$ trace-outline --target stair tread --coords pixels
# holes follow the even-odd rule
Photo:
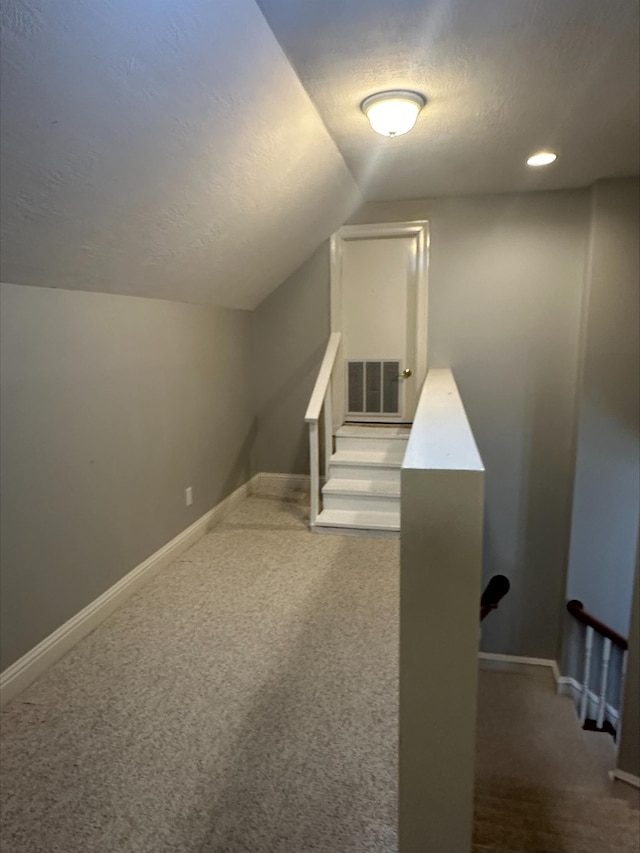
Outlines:
[[[534,851],[552,849],[561,843],[561,850],[574,850],[581,853],[595,850],[602,851],[614,849],[612,836],[615,831],[615,844],[618,850],[636,850],[634,833],[622,832],[614,825],[606,823],[597,827],[587,827],[577,823],[565,825],[557,829],[541,820],[537,828],[512,827],[494,823],[488,825],[474,824],[473,841],[477,844],[494,845],[505,850],[522,849]]]
[[[387,481],[364,479],[345,479],[331,478],[326,483],[322,490],[324,494],[352,494],[357,496],[364,495],[368,495],[380,497],[400,498],[400,484]]]
[[[499,842],[489,843],[473,843],[472,848],[472,853],[559,853],[560,850],[564,853],[584,853],[584,848],[581,849],[574,846],[567,846],[565,839],[556,839],[552,847],[537,844],[533,847],[527,846],[521,846],[515,847],[511,845],[507,847],[501,846]],[[622,846],[618,845],[612,846],[607,842],[606,853],[637,853],[637,847]],[[597,847],[597,853],[602,853],[603,848]],[[594,851],[593,846],[589,850]]]
[[[330,458],[330,464],[343,465],[364,465],[395,467],[400,468],[404,457],[404,453],[400,453],[387,451],[374,451],[372,450],[366,451],[338,450]]]
[[[493,800],[497,798],[508,799],[512,802],[527,802],[531,803],[540,802],[572,802],[579,804],[598,803],[602,802],[602,793],[598,790],[581,786],[565,786],[551,789],[547,786],[542,786],[507,776],[485,776],[476,779],[474,795],[477,800]],[[608,796],[607,802],[626,809],[630,807],[628,802],[624,799]]]
[[[343,425],[336,431],[335,436],[349,438],[380,438],[404,441],[408,440],[410,432],[410,426],[350,425]]]
[[[486,831],[489,827],[497,825],[509,830],[534,832],[543,829],[548,832],[550,827],[566,836],[588,837],[594,833],[599,833],[603,826],[615,826],[621,837],[626,835],[626,841],[633,840],[638,833],[639,825],[637,812],[612,810],[606,801],[597,805],[591,804],[589,809],[573,809],[569,803],[555,808],[550,804],[538,809],[530,808],[526,811],[511,809],[508,802],[497,803],[491,808],[476,805],[474,816],[474,826],[477,832]],[[541,826],[540,814],[543,814],[546,826]]]
[[[541,808],[551,812],[589,813],[592,808],[601,806],[603,799],[601,795],[597,796],[591,795],[580,796],[567,794],[561,791],[546,797],[529,797],[516,795],[511,795],[507,793],[497,794],[475,793],[475,807],[479,814],[489,812],[498,808],[503,808],[513,815],[522,814],[529,814]],[[623,816],[633,814],[633,810],[627,801],[608,796],[606,803],[609,811]]]
[[[317,516],[316,525],[320,526],[354,528],[363,529],[392,530],[396,531],[400,529],[400,512],[382,512],[371,510],[329,510],[325,509]]]
[[[473,838],[473,853],[549,853],[560,850],[570,853],[630,853],[638,850],[640,824],[638,811],[627,802],[588,788],[547,788],[504,777],[490,777],[476,780]]]

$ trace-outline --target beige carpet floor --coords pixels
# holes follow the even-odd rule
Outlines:
[[[252,497],[143,590],[8,707],[2,715],[2,853],[312,853],[387,851],[395,845],[398,639],[398,541],[309,534],[304,505]]]
[[[399,542],[394,540],[309,534],[304,503],[265,496],[248,499],[184,556],[155,579],[3,711],[0,761],[1,851],[7,853],[396,853]],[[594,796],[612,799],[601,764],[584,748],[569,701],[555,696],[546,673],[480,673],[478,748],[478,793],[483,797],[479,845],[497,840],[491,821],[503,806],[504,786],[530,785],[534,798],[552,786],[586,786]],[[514,831],[528,832],[521,819]]]

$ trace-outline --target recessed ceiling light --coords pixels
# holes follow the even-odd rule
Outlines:
[[[419,113],[426,103],[426,98],[419,93],[403,90],[393,90],[375,94],[368,97],[361,103],[361,108],[367,117],[373,130],[382,135],[390,137],[400,136],[408,132],[414,127]]]
[[[550,151],[540,151],[530,156],[527,161],[528,166],[537,167],[548,165],[552,163],[557,159],[557,155]]]

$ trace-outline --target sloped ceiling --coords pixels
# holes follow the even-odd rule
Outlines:
[[[634,0],[260,0],[206,0],[68,0],[3,0],[2,100],[1,279],[12,283],[124,293],[252,309],[295,269],[362,201],[589,186],[599,178],[638,174],[639,113],[638,2]],[[365,95],[392,87],[418,89],[429,100],[414,132],[394,140],[377,137],[369,128],[359,106]],[[554,166],[534,172],[525,165],[527,155],[546,146],[561,154]]]
[[[368,200],[378,200],[590,186],[599,178],[638,175],[640,137],[639,0],[324,0],[257,0]],[[373,135],[359,107],[366,96],[392,87],[419,90],[429,100],[413,132],[393,140]],[[528,155],[547,146],[560,153],[555,165],[535,171],[525,165]]]
[[[2,101],[2,181],[1,192],[2,282],[130,294],[251,309],[305,259],[348,215],[362,199],[341,155],[253,0],[92,0],[88,2],[51,3],[46,0],[3,0]]]

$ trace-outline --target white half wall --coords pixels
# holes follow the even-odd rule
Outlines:
[[[400,702],[399,831],[400,853],[422,853],[426,850],[454,853],[471,849],[475,740],[479,611],[482,547],[484,470],[451,370],[430,370],[424,385],[401,472]]]

